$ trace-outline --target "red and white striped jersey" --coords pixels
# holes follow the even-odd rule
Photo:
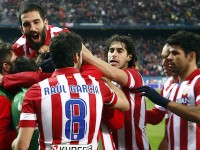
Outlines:
[[[33,85],[27,92],[24,99],[22,107],[22,112],[20,118],[20,127],[35,127],[37,122],[39,127],[40,135],[39,143],[40,145],[40,150],[49,149],[51,148],[51,145],[60,144],[69,144],[73,145],[84,144],[92,144],[93,150],[97,149],[98,142],[97,138],[101,121],[103,105],[113,106],[117,101],[117,97],[115,93],[102,81],[96,81],[94,77],[89,76],[80,74],[78,70],[74,68],[66,68],[64,69],[56,70],[53,74],[51,78],[43,80],[37,84]]]
[[[163,119],[165,116],[166,120],[168,118],[167,115],[166,109],[161,106],[155,104],[153,109],[151,110],[147,110],[147,115],[146,113],[147,119],[147,123],[155,125],[160,123]],[[160,93],[162,96],[168,99],[169,99],[169,97],[171,89],[174,86],[170,86],[175,82],[173,77],[169,77],[165,82]]]
[[[200,137],[200,124],[189,121],[186,120],[169,111],[168,112],[168,118],[169,116],[167,127],[168,144],[168,148],[172,150],[176,149],[177,150],[190,150],[188,149],[195,150],[199,150],[200,148],[200,143],[199,145]],[[187,77],[185,81],[178,83],[171,84],[169,88],[170,92],[169,99],[178,103],[189,106],[196,106],[200,104],[200,70],[198,69],[197,69]]]
[[[31,57],[29,58],[34,58],[36,56],[37,52],[37,50],[31,48],[30,44],[26,38],[26,36],[22,35],[13,45],[13,47],[12,45],[13,50],[17,56],[21,56],[23,55]],[[64,28],[64,29],[50,25],[48,25],[48,28],[46,30],[46,37],[44,45],[47,45],[48,46],[50,42],[50,39],[55,35],[59,33],[64,31],[67,32],[71,32],[66,28]]]
[[[141,97],[137,94],[135,94],[134,89],[138,87],[143,85],[143,80],[141,76],[137,70],[133,68],[129,69],[128,69],[124,72],[126,72],[128,76],[128,81],[126,86],[122,87],[122,89],[130,103],[130,108],[129,110],[124,112],[124,120],[125,120],[123,128],[115,131],[113,131],[113,137],[115,140],[116,146],[118,150],[138,150],[136,149],[142,150],[146,150],[150,149],[150,147],[146,134],[146,104],[144,98],[145,97]]]

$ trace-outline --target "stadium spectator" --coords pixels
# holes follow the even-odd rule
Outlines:
[[[125,121],[124,124],[125,124],[123,128],[119,130],[113,132],[117,148],[118,149],[124,149],[128,150],[137,149],[141,149],[139,150],[146,149],[144,150],[151,149],[147,139],[145,131],[146,123],[146,105],[144,99],[135,95],[134,90],[137,87],[143,85],[142,77],[139,73],[134,67],[137,60],[136,50],[135,46],[135,41],[129,36],[124,36],[114,35],[106,41],[106,50],[108,57],[108,63],[93,56],[90,50],[84,49],[83,54],[83,58],[87,63],[91,64],[100,69],[104,76],[114,81],[117,86],[121,87],[123,91],[128,99],[131,107],[128,111],[124,112]]]
[[[199,109],[200,95],[200,90],[199,92],[200,84],[200,71],[197,67],[197,63],[199,62],[200,54],[200,46],[199,42],[200,36],[190,32],[180,31],[172,35],[167,39],[167,43],[170,47],[170,53],[168,57],[169,62],[172,72],[178,76],[178,83],[173,83],[168,86],[169,93],[167,97],[163,97],[159,94],[153,89],[147,86],[143,86],[136,89],[137,94],[138,93],[142,92],[141,96],[145,96],[149,98],[153,102],[167,109],[169,118],[167,124],[168,149],[199,149],[199,145],[198,143],[200,135],[199,131],[199,127],[200,119],[199,115],[200,107]]]
[[[129,0],[125,1],[119,0],[115,1],[97,0],[91,2],[87,0],[77,1],[68,1],[64,0],[60,1],[57,0],[53,1],[43,1],[35,0],[35,2],[42,6],[45,10],[48,19],[52,24],[56,24],[56,26],[61,26],[74,25],[82,23],[94,23],[102,25],[136,25],[140,26],[142,25],[151,26],[158,25],[162,26],[183,25],[198,25],[198,21],[200,17],[199,13],[200,3],[198,0],[188,1],[190,0],[180,1],[156,1],[152,0],[148,1],[134,0],[135,1]],[[17,11],[23,4],[29,0],[24,1],[16,0],[7,0],[2,2],[2,22],[16,23],[16,18]]]
[[[22,147],[27,148],[37,121],[40,133],[40,141],[39,139],[40,148],[46,149],[50,149],[54,147],[69,147],[70,145],[74,147],[82,146],[89,147],[92,149],[97,149],[97,138],[101,117],[101,111],[104,103],[113,107],[123,110],[129,109],[129,104],[125,96],[121,90],[117,88],[109,82],[106,83],[113,89],[109,89],[104,82],[100,81],[99,82],[89,76],[81,75],[78,70],[82,63],[82,42],[80,37],[76,34],[63,32],[52,39],[50,46],[50,55],[53,63],[56,69],[51,78],[45,80],[31,87],[26,94],[23,103],[21,117],[20,115],[19,133],[12,146],[15,149]],[[85,93],[76,86],[81,87],[85,82],[85,87],[90,86],[90,91],[84,88]],[[58,89],[53,92],[52,90],[46,88],[55,88],[57,85]],[[91,92],[91,82],[95,87]],[[41,103],[41,99],[43,101],[48,100],[48,103]],[[93,103],[97,98],[100,98],[97,103]],[[75,117],[79,112],[81,113],[79,117]],[[40,93],[41,89],[43,89],[45,93]],[[44,96],[38,96],[39,93]],[[55,118],[58,120],[52,122]],[[42,113],[36,113],[41,111],[42,108]],[[73,121],[74,125],[70,126]],[[61,98],[63,103],[64,102],[62,107]],[[96,118],[94,122],[92,118]],[[80,122],[79,126],[76,122]],[[35,104],[39,107],[34,107]],[[71,112],[68,110],[72,108]],[[55,115],[54,110],[57,112]],[[98,105],[98,111],[96,109]],[[27,116],[27,113],[31,115]],[[63,120],[61,116],[64,116]],[[82,117],[84,117],[84,122],[82,118]],[[112,92],[112,90],[116,91]],[[28,120],[26,120],[28,116]],[[59,111],[64,110],[66,111]],[[64,144],[66,145],[59,145]]]

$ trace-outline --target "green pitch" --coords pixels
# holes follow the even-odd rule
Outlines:
[[[156,125],[153,125],[147,124],[147,128],[146,133],[147,131],[147,136],[149,140],[151,147],[152,150],[158,150],[158,147],[163,137],[165,128],[164,123],[164,118],[163,120],[160,124]],[[147,110],[148,108],[148,110],[153,108],[154,106],[154,105],[150,100],[146,100]]]

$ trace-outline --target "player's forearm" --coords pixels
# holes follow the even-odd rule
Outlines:
[[[177,115],[189,121],[196,122],[196,123],[200,123],[200,106],[197,107],[193,106],[185,106],[185,105],[174,102],[169,102],[166,108]]]
[[[124,70],[118,69],[112,66],[106,62],[94,56],[93,55],[87,48],[83,48],[83,60],[88,63],[91,64],[96,67],[102,72],[103,76],[104,76],[114,81],[115,81],[121,85],[125,85],[120,83],[121,81],[122,83],[122,81],[126,83],[127,80],[126,77],[129,78],[125,75],[127,74],[123,71]]]
[[[112,90],[117,94],[118,100],[114,107],[123,111],[125,111],[129,110],[130,106],[128,101],[123,91],[110,82],[107,82],[107,83]]]

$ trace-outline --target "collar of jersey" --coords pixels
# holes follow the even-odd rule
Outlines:
[[[69,75],[71,75],[75,73],[79,73],[79,70],[76,68],[72,67],[69,67],[65,68],[57,69],[53,72],[52,77],[54,77],[58,75],[64,74]]]

